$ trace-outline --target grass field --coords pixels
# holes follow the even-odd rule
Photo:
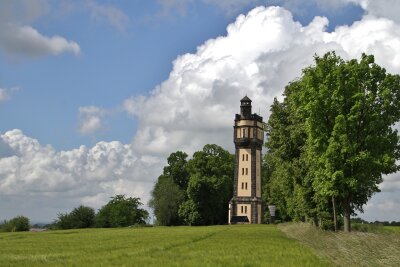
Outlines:
[[[384,228],[395,232],[400,233],[400,226],[385,226]]]
[[[384,231],[373,233],[355,232],[347,234],[341,232],[337,233],[318,230],[306,224],[283,224],[278,226],[264,225],[213,226],[205,227],[158,227],[136,228],[92,229],[53,231],[34,233],[30,232],[18,233],[0,233],[0,266],[163,266],[400,266],[400,227],[385,227]]]
[[[319,256],[328,260],[338,266],[391,266],[395,267],[400,266],[400,227],[385,227],[376,232],[352,232],[348,234],[341,232],[336,233],[334,232],[319,230],[307,224],[283,224],[278,227],[290,237],[311,248]]]
[[[276,226],[260,225],[239,225],[237,226],[180,227],[121,228],[117,229],[96,229],[53,231],[37,233],[0,233],[0,266],[122,266],[264,266],[330,266],[332,265],[318,258],[310,249],[296,241],[288,238]]]

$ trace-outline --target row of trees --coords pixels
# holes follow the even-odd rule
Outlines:
[[[103,228],[120,227],[124,227],[134,225],[140,225],[145,224],[148,217],[148,212],[140,207],[142,204],[139,198],[130,197],[126,197],[123,195],[117,195],[112,197],[110,201],[100,209],[96,214],[93,208],[82,205],[74,209],[69,213],[63,213],[58,215],[58,217],[53,224],[53,228],[58,229],[71,229],[82,228],[99,227]]]
[[[228,203],[232,196],[234,163],[234,156],[219,146],[212,144],[208,144],[200,151],[194,153],[192,159],[187,160],[188,155],[180,151],[171,154],[168,158],[168,165],[164,167],[163,174],[159,176],[151,193],[152,197],[148,205],[153,208],[157,225],[204,225],[223,224],[227,223]]]
[[[275,203],[283,220],[292,220],[309,219],[325,227],[337,229],[337,219],[342,218],[344,222],[344,231],[350,231],[350,216],[357,211],[362,211],[362,207],[375,192],[379,192],[378,184],[382,182],[382,174],[393,173],[399,169],[396,161],[400,156],[399,136],[394,126],[400,119],[400,76],[386,73],[385,69],[375,64],[373,56],[363,54],[360,61],[355,60],[345,61],[332,52],[321,57],[315,56],[315,65],[305,68],[300,78],[292,82],[285,88],[283,101],[274,100],[271,110],[271,115],[267,124],[267,139],[266,146],[268,150],[264,162],[264,196],[266,201]]]

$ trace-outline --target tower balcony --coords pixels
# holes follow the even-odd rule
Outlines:
[[[253,138],[245,137],[243,138],[234,138],[234,142],[236,146],[243,147],[245,147],[256,146],[256,147],[264,145],[263,144],[263,140],[257,138]]]

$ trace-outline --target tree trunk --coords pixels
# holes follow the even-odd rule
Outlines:
[[[332,197],[333,213],[334,230],[336,233],[337,229],[337,223],[336,208],[335,199],[336,198]]]
[[[343,206],[344,228],[344,232],[349,232],[351,231],[350,218],[350,202],[346,200],[345,200],[343,204],[344,204]]]
[[[320,226],[318,224],[318,220],[316,216],[313,216],[312,221],[314,226],[316,227]]]

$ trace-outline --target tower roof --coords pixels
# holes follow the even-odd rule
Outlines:
[[[248,102],[252,102],[252,100],[251,99],[247,97],[247,95],[239,101],[243,102],[245,101]]]

